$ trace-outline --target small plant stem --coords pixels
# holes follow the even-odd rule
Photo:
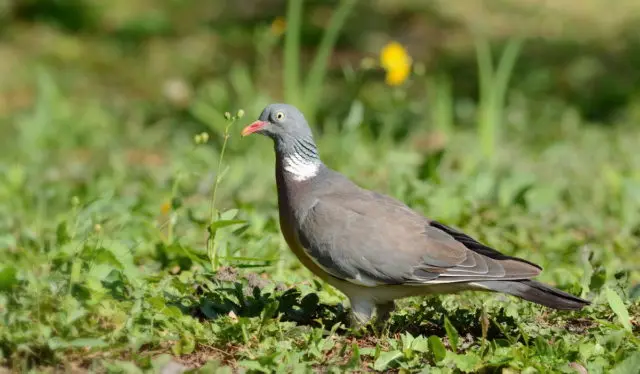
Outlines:
[[[236,120],[236,116],[228,120],[229,122],[225,128],[223,142],[219,158],[215,180],[210,203],[210,216],[209,225],[213,224],[217,219],[218,214],[215,207],[218,187],[222,177],[222,165],[228,140],[230,136],[230,129]],[[212,268],[214,271],[217,267],[217,248],[210,232],[207,242],[207,249]]]
[[[217,213],[215,207],[216,200],[218,187],[221,179],[221,172],[222,164],[226,148],[226,146],[229,136],[228,130],[229,125],[225,130],[223,143],[220,154],[219,159],[215,181],[210,204],[210,224],[214,222],[217,218]]]

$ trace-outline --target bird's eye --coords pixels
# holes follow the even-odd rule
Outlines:
[[[282,121],[285,117],[285,116],[284,112],[277,112],[275,115],[275,119],[279,121]]]

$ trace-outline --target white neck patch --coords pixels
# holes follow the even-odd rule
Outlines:
[[[292,174],[294,181],[304,181],[314,177],[318,174],[320,163],[316,160],[311,160],[303,158],[299,153],[293,153],[284,157],[284,170]]]

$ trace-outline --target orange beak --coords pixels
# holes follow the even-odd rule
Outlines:
[[[268,123],[264,121],[259,121],[259,120],[252,123],[244,128],[241,133],[242,136],[246,136],[258,131],[264,128]]]

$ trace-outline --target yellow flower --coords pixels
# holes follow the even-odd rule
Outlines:
[[[276,18],[275,18],[271,25],[271,31],[274,35],[279,36],[283,34],[285,32],[286,28],[286,20],[282,17],[278,17]]]
[[[411,71],[412,60],[403,46],[397,42],[393,41],[385,45],[382,49],[380,55],[380,63],[386,72],[385,82],[389,85],[393,85],[394,86],[402,84],[408,77]]]
[[[409,75],[411,70],[410,65],[400,65],[388,70],[386,74],[385,81],[388,85],[395,86],[400,85],[407,79]]]
[[[165,202],[161,204],[160,210],[163,215],[165,215],[169,213],[171,209],[171,202],[169,201],[165,201]]]

